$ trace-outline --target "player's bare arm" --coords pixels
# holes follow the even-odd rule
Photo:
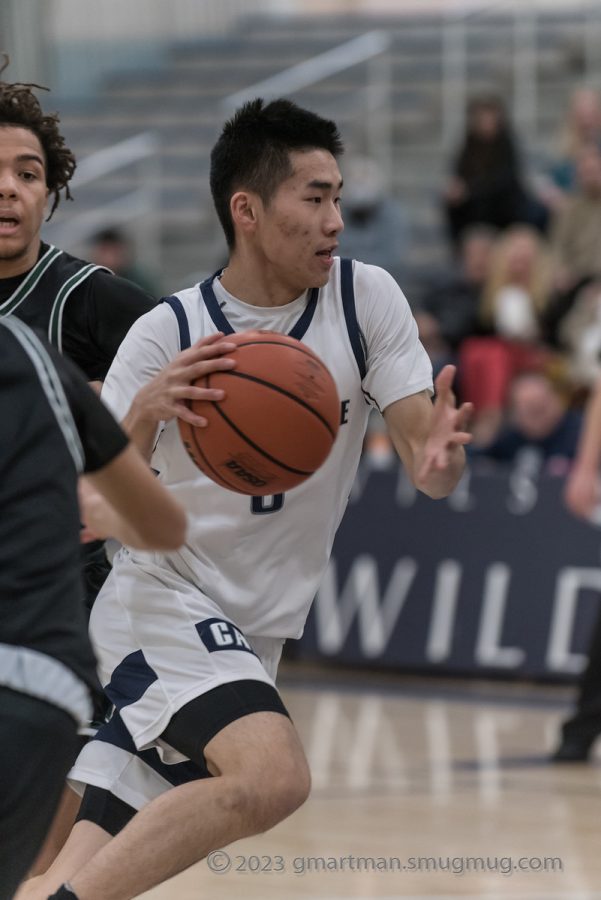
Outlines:
[[[150,459],[159,421],[166,422],[177,416],[195,426],[204,427],[207,423],[206,419],[193,413],[186,403],[190,400],[220,401],[224,396],[223,390],[195,387],[193,382],[206,375],[233,368],[236,362],[225,355],[235,349],[235,345],[228,341],[219,333],[202,339],[179,355],[139,390],[122,425],[144,457]]]
[[[152,474],[136,449],[131,444],[105,467],[80,479],[79,484],[80,511],[84,526],[82,540],[112,537],[131,547],[168,550],[179,548],[185,540],[186,528],[186,516],[184,510]]]
[[[572,513],[583,518],[589,518],[601,500],[601,488],[599,474],[601,459],[601,380],[599,380],[588,402],[583,429],[580,438],[577,456],[567,479],[565,490],[565,502]]]
[[[402,399],[390,405],[383,414],[393,443],[412,481],[417,488],[432,498],[440,498],[446,496],[453,490],[462,474],[465,464],[464,445],[471,441],[471,434],[465,430],[473,407],[468,402],[457,407],[452,385],[455,372],[455,366],[445,366],[435,381],[436,399],[433,405],[427,392],[421,392]]]

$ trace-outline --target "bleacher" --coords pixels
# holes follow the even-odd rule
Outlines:
[[[444,31],[440,15],[393,17],[378,16],[247,18],[230,36],[172,46],[155,68],[114,74],[106,80],[95,101],[61,106],[65,134],[80,159],[93,151],[143,131],[155,131],[160,139],[160,221],[162,228],[162,277],[164,290],[180,288],[191,278],[212,270],[223,260],[225,249],[211,206],[207,179],[209,151],[227,114],[223,104],[227,96],[369,31],[382,30],[393,39],[387,58],[392,74],[391,100],[393,153],[392,192],[408,211],[411,240],[407,265],[409,291],[425,272],[444,264],[448,256],[438,206],[438,194],[452,147],[442,133],[442,70]],[[537,120],[529,134],[520,134],[522,147],[534,167],[546,158],[566,106],[570,91],[583,78],[582,23],[577,12],[539,15],[537,61],[538,105]],[[511,15],[474,15],[466,24],[467,82],[469,93],[493,88],[512,103],[514,23]],[[336,119],[350,149],[364,153],[367,68],[371,63],[362,63],[293,94],[299,103]],[[126,171],[108,177],[77,194],[78,206],[97,203],[100,197],[118,197],[127,185]]]

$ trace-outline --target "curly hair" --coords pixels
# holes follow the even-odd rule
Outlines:
[[[45,156],[46,166],[46,184],[54,199],[48,218],[52,216],[60,200],[60,193],[63,189],[67,199],[72,200],[68,184],[76,168],[75,158],[71,150],[65,146],[65,141],[59,130],[59,118],[56,113],[45,115],[31,88],[48,89],[35,84],[9,83],[0,80],[0,127],[21,127],[30,130],[39,140]],[[0,75],[9,63],[5,56],[5,63],[0,69]]]

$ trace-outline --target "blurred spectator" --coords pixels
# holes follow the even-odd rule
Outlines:
[[[158,297],[157,287],[152,278],[135,263],[132,243],[125,233],[118,229],[110,227],[99,231],[92,239],[89,254],[90,259],[98,265],[106,267],[116,274],[136,284],[154,297]]]
[[[551,226],[551,244],[557,270],[556,284],[559,291],[566,293],[575,288],[584,278],[601,275],[601,163],[601,152],[595,144],[589,144],[579,152],[577,159],[577,185],[575,193],[568,199],[564,207],[554,216]]]
[[[349,159],[344,168],[345,184],[342,197],[342,211],[345,229],[339,237],[339,256],[357,259],[384,268],[398,281],[402,280],[402,271],[408,245],[408,229],[407,220],[399,203],[390,196],[390,188],[384,182],[380,168],[373,159],[358,156]]]
[[[589,392],[601,375],[601,278],[587,283],[573,294],[570,307],[561,319],[557,328],[557,343],[566,355],[567,372],[575,387]]]
[[[479,318],[482,290],[488,276],[496,232],[488,226],[474,226],[466,230],[461,240],[461,254],[459,264],[429,287],[414,312],[421,340],[432,362],[435,377],[445,364],[455,361],[455,354],[462,340],[480,331]],[[397,457],[387,432],[385,422],[379,413],[373,411],[369,419],[364,448],[365,458],[372,469],[386,469],[394,464]]]
[[[552,474],[564,475],[569,467],[568,462],[575,458],[582,422],[581,411],[570,408],[564,393],[548,376],[542,373],[531,372],[519,375],[510,383],[507,424],[487,447],[474,448],[472,455],[483,456],[502,462],[513,462],[525,448],[536,450]]]
[[[488,278],[496,232],[488,226],[472,226],[463,233],[460,243],[460,258],[457,266],[426,291],[414,313],[421,340],[432,361],[435,376],[445,363],[453,360],[460,344],[465,338],[477,334],[481,331],[479,319],[483,288]]]
[[[369,416],[363,450],[365,460],[371,469],[378,470],[384,470],[396,465],[398,458],[387,430],[385,421],[379,412],[373,409]]]
[[[551,261],[544,240],[531,227],[522,225],[513,227],[498,240],[484,292],[480,312],[482,327],[489,332],[488,336],[467,338],[461,345],[459,355],[460,380],[462,396],[474,403],[473,435],[475,444],[487,445],[494,439],[502,421],[509,383],[515,375],[526,370],[542,370],[549,360],[551,353],[541,342],[541,321],[551,293],[552,277]]]
[[[601,100],[597,91],[589,87],[580,87],[574,91],[571,97],[567,116],[560,135],[557,159],[551,165],[541,191],[541,197],[550,210],[557,210],[563,206],[571,193],[577,188],[577,160],[581,151],[589,144],[601,145]]]
[[[466,134],[452,167],[452,175],[446,186],[443,196],[449,231],[453,244],[457,246],[460,235],[470,224],[483,223],[502,229],[519,222],[529,223],[543,229],[546,223],[546,213],[541,204],[528,194],[525,188],[517,150],[503,104],[498,97],[484,96],[472,100],[468,106]]]

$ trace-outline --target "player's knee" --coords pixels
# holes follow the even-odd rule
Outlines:
[[[306,802],[309,796],[311,787],[311,778],[309,768],[307,762],[303,757],[299,764],[298,760],[287,776],[283,785],[282,799],[285,807],[285,816],[290,815]]]
[[[262,782],[260,805],[262,816],[261,830],[267,830],[292,814],[305,802],[309,795],[311,784],[309,768],[304,756],[299,754],[296,758],[281,760],[277,765],[271,766]]]
[[[295,768],[285,763],[261,771],[246,771],[243,777],[227,778],[227,790],[223,791],[218,801],[222,810],[237,821],[242,834],[254,834],[266,831],[295,812],[307,799],[310,789],[310,776],[305,760]]]

